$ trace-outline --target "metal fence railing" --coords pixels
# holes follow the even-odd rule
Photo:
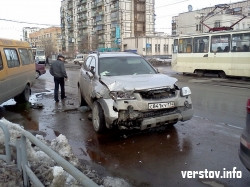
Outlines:
[[[81,185],[89,187],[94,187],[99,186],[79,170],[50,148],[39,140],[29,132],[21,128],[20,129],[22,136],[18,139],[17,139],[15,144],[11,144],[10,141],[10,134],[8,129],[4,123],[0,122],[0,127],[2,130],[4,134],[5,154],[1,155],[0,154],[0,159],[1,159],[5,160],[7,164],[10,164],[11,158],[11,147],[12,147],[16,148],[17,158],[17,167],[23,174],[23,182],[25,187],[30,185],[30,181],[32,181],[33,182],[35,186],[44,186],[38,178],[30,168],[28,164],[27,155],[26,143],[26,139],[28,139],[34,144],[38,147],[50,157],[67,172],[75,178]]]

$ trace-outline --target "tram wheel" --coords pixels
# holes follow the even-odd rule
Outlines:
[[[221,72],[218,72],[219,77],[222,78],[226,78],[226,75],[224,71],[219,71]]]
[[[204,71],[200,70],[196,70],[195,73],[196,73],[198,77],[202,77],[204,75]]]

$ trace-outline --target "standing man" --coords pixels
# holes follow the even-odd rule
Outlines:
[[[65,93],[65,77],[66,79],[68,78],[67,75],[64,65],[65,57],[63,55],[59,54],[56,61],[53,62],[50,67],[50,73],[54,78],[55,87],[54,92],[54,96],[55,102],[59,102],[58,96],[59,86],[60,84],[61,94],[61,98],[62,100],[66,98]]]

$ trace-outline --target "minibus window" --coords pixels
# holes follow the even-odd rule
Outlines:
[[[19,52],[21,59],[23,65],[26,65],[31,63],[31,58],[30,60],[29,54],[27,49],[19,49]]]
[[[4,69],[3,68],[3,63],[1,53],[0,54],[0,70]]]
[[[20,63],[18,58],[17,51],[14,49],[4,49],[5,54],[7,61],[9,69],[10,68],[16,67],[20,66]]]
[[[28,50],[29,54],[29,57],[31,61],[31,63],[32,63],[36,62],[34,60],[33,54],[31,49]]]

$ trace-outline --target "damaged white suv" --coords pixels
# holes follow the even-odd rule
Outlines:
[[[92,110],[92,122],[96,132],[102,132],[107,128],[111,128],[116,127],[120,129],[139,129],[143,130],[161,125],[173,125],[179,121],[185,121],[191,119],[193,115],[193,110],[191,98],[191,90],[187,87],[180,88],[176,85],[177,79],[159,73],[143,58],[139,55],[131,53],[119,52],[114,52],[100,53],[99,52],[88,55],[80,70],[78,86],[79,105],[88,105]]]

